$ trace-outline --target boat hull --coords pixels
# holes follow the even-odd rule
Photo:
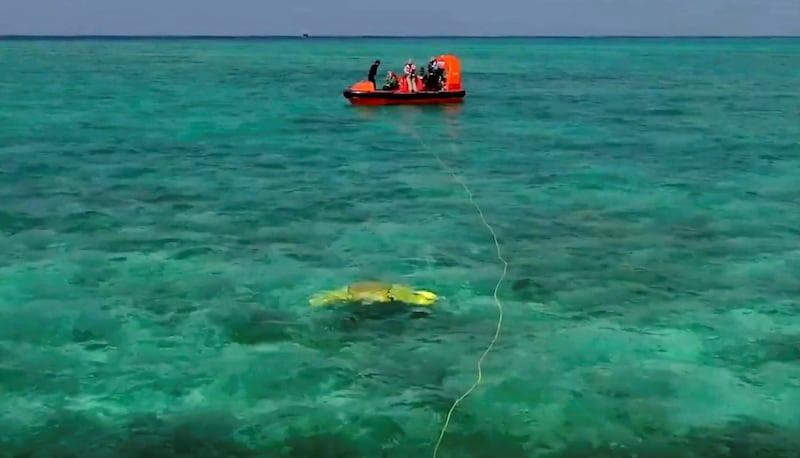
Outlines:
[[[348,89],[343,92],[344,97],[353,105],[414,105],[437,104],[447,104],[462,103],[466,94],[466,90],[452,91],[426,91],[412,92],[380,91],[361,91]]]

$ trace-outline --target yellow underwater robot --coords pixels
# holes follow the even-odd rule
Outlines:
[[[362,304],[385,303],[402,303],[414,306],[430,306],[436,303],[438,296],[433,292],[421,290],[415,290],[409,286],[400,284],[391,284],[375,281],[366,281],[352,284],[339,289],[319,293],[310,298],[310,305],[315,307],[333,305],[339,303],[358,303]]]

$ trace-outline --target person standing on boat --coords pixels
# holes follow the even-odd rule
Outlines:
[[[375,79],[378,69],[380,65],[380,60],[375,60],[375,61],[371,66],[369,70],[368,77],[368,81],[370,81],[373,85],[373,87],[377,90],[376,80]]]
[[[438,90],[438,85],[436,82],[437,71],[438,67],[436,59],[433,57],[431,57],[428,63],[427,68],[427,74],[424,79],[425,85],[425,90]]]
[[[416,67],[412,59],[408,59],[407,63],[404,68],[404,77],[406,78],[410,92],[417,92],[416,81]]]
[[[445,70],[441,63],[435,58],[431,58],[431,60],[429,63],[429,67],[431,82],[432,87],[437,91],[440,91],[444,89]]]

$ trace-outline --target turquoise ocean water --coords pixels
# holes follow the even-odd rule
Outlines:
[[[510,271],[499,292],[506,316],[500,339],[485,363],[483,384],[456,409],[439,457],[627,457],[798,456],[800,441],[800,40],[313,39],[303,40],[0,40],[0,457],[430,457],[449,406],[474,381],[476,360],[492,337],[498,313],[491,295],[501,271],[490,235],[458,182],[439,166],[434,152],[463,178],[497,234]],[[463,107],[350,107],[340,92],[364,76],[373,58],[397,72],[409,56],[420,62],[443,51],[461,56],[467,97]],[[310,309],[307,300],[313,293],[368,279],[405,283],[438,292],[444,299],[425,316],[363,317],[345,309]]]

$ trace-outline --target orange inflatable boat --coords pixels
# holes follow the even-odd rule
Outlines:
[[[401,87],[396,90],[388,90],[376,89],[370,81],[361,81],[354,84],[343,92],[344,97],[354,105],[442,104],[463,102],[466,92],[462,87],[460,62],[455,55],[441,55],[435,58],[440,68],[444,68],[444,83],[441,90],[418,90],[414,93],[409,90],[408,83],[402,75],[397,76]],[[417,88],[424,88],[424,81],[417,75]]]

